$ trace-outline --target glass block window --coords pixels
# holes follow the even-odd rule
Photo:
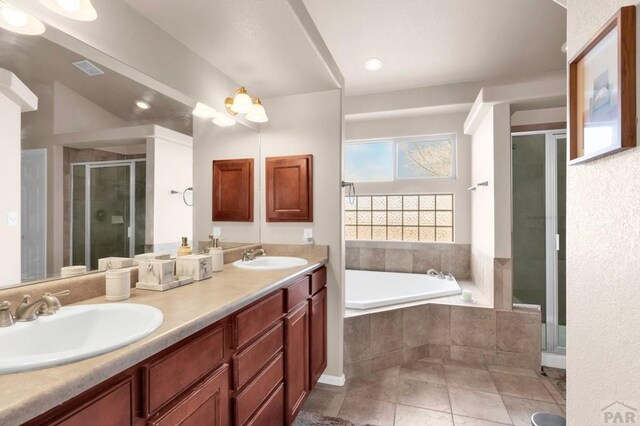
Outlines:
[[[408,241],[415,242],[454,242],[454,199],[453,194],[415,194],[393,195],[363,195],[345,198],[345,239],[352,240]]]

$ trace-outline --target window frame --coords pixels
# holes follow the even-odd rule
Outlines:
[[[417,136],[397,137],[393,137],[369,139],[357,139],[345,141],[345,144],[357,144],[378,143],[387,141],[392,143],[392,162],[393,175],[391,180],[380,180],[354,181],[354,183],[374,183],[385,182],[408,181],[426,181],[449,180],[457,180],[458,175],[457,146],[458,140],[457,133],[443,133],[441,134],[436,134]],[[399,177],[398,170],[398,151],[400,143],[439,141],[447,139],[453,140],[451,170],[451,174],[448,176]]]

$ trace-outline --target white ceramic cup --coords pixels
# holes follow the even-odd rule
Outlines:
[[[131,272],[126,268],[125,270],[110,270],[105,273],[106,277],[106,301],[119,301],[127,299],[130,297],[131,281]]]

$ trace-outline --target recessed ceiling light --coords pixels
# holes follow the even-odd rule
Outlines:
[[[53,11],[68,18],[81,21],[94,21],[97,17],[97,13],[90,0],[40,0],[40,2]]]
[[[39,20],[17,8],[0,2],[0,27],[13,32],[26,35],[39,35],[45,32],[44,24]]]
[[[137,101],[136,104],[137,107],[143,110],[146,110],[150,108],[150,106],[147,102],[143,101]]]
[[[373,57],[366,60],[364,65],[367,70],[372,71],[376,71],[382,68],[382,62],[379,58]]]

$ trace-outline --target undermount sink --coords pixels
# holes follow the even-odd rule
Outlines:
[[[239,260],[232,263],[237,267],[242,269],[257,270],[274,270],[285,269],[294,267],[303,266],[308,264],[307,260],[296,257],[274,256],[260,256],[252,260],[247,261]]]
[[[28,322],[17,322],[12,326],[0,329],[0,339],[3,343],[0,353],[0,373],[9,373],[39,369],[73,362],[109,352],[137,341],[147,336],[159,327],[163,321],[163,313],[155,307],[138,304],[120,303],[118,304],[95,304],[63,307],[52,316],[41,316],[36,320]]]

